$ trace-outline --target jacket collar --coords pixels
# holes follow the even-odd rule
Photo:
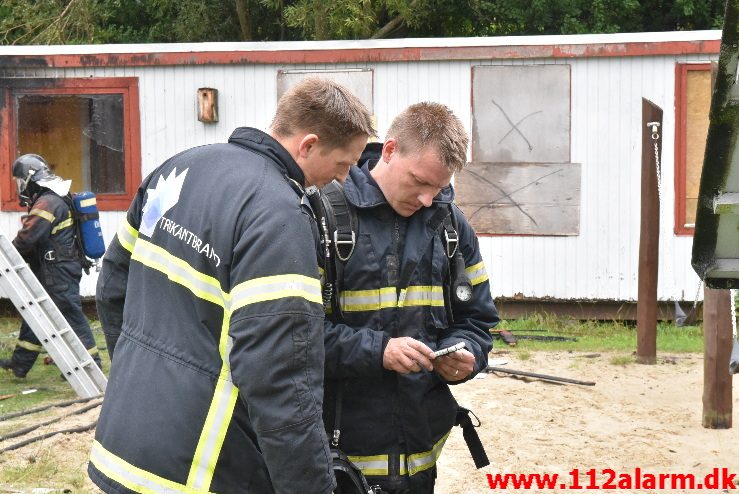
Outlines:
[[[251,150],[257,153],[268,157],[273,164],[290,180],[294,181],[302,187],[305,187],[305,177],[302,170],[289,153],[279,142],[265,132],[254,128],[246,127],[239,127],[232,132],[228,142]]]

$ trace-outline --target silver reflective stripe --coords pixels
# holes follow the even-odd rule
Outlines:
[[[384,308],[397,307],[397,293],[394,287],[380,288],[382,289],[370,290],[344,291],[341,294],[341,304],[344,311],[367,311],[378,310]]]
[[[284,274],[253,279],[239,284],[231,292],[230,310],[234,311],[249,304],[291,297],[299,297],[322,305],[320,282],[318,279],[296,274]]]
[[[231,319],[227,314],[223,322],[219,347],[219,352],[222,357],[222,366],[212,401],[198,443],[188,477],[187,485],[206,490],[211,484],[217,461],[231,420],[238,396],[238,389],[233,385],[230,369],[230,355],[233,345],[233,338],[227,334]]]
[[[375,457],[348,456],[349,460],[358,468],[361,470],[364,475],[377,476],[387,476],[389,471],[388,464],[389,460],[387,455],[380,455]]]
[[[371,290],[342,291],[341,296],[342,309],[348,312],[371,311],[396,307],[429,306],[444,306],[443,286],[410,286],[401,291],[399,297],[395,287],[387,287]]]
[[[99,443],[99,442],[94,441],[91,451],[90,462],[103,474],[130,489],[138,492],[155,494],[164,493],[185,493],[190,494],[201,493],[205,491],[194,489],[158,476],[134,466],[108,451]]]
[[[208,489],[211,483],[218,457],[230,423],[238,395],[238,391],[231,381],[219,378],[214,395],[195,454],[188,479],[187,485],[199,490]]]
[[[184,261],[170,254],[167,251],[141,238],[136,241],[132,258],[151,268],[161,272],[167,276],[170,280],[179,284],[190,290],[196,296],[222,306],[226,305],[223,293],[218,282],[215,278],[200,273]]]
[[[472,285],[476,285],[485,281],[489,279],[483,262],[482,261],[478,263],[465,269],[465,272],[469,279]]]
[[[406,296],[402,306],[443,306],[444,302],[443,287],[439,286],[411,286],[406,289]]]
[[[407,461],[408,472],[410,476],[434,466],[440,455],[444,445],[451,431],[445,434],[433,447],[432,450],[421,453],[409,455]]]

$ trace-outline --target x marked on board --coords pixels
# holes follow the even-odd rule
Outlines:
[[[532,116],[542,112],[541,110],[531,113],[518,120],[518,122],[514,123],[501,106],[492,98],[492,103],[499,109],[504,117],[509,123],[511,125],[511,129],[499,140],[498,144],[502,143],[502,141],[508,137],[514,131],[519,134],[526,143],[528,147],[529,151],[533,150],[533,146],[523,133],[518,126],[528,118]]]
[[[526,212],[518,202],[512,197],[515,193],[528,187],[534,184],[537,184],[546,178],[562,171],[562,168],[554,171],[547,173],[536,179],[531,181],[524,185],[510,192],[507,192],[502,188],[485,177],[483,175],[472,170],[466,170],[473,176],[489,185],[494,189],[500,192],[502,195],[494,199],[487,204],[479,207],[472,214],[468,215],[468,219],[472,219],[478,212],[485,208],[491,208],[498,202],[504,199],[506,199],[523,214],[530,219],[533,224],[538,226],[538,224],[534,218]]]

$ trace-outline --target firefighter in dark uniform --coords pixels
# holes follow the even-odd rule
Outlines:
[[[269,133],[246,127],[235,129],[228,142],[191,148],[167,160],[144,180],[105,255],[95,297],[109,348],[113,350],[109,379],[87,470],[94,483],[106,493],[156,492],[272,494],[331,494],[334,484],[329,446],[322,426],[323,358],[323,314],[315,246],[318,231],[304,189],[344,178],[374,131],[369,112],[352,93],[332,82],[309,77],[286,92],[279,101]]]
[[[101,366],[98,350],[87,319],[82,310],[79,289],[82,271],[81,257],[75,239],[75,230],[69,204],[62,198],[69,193],[71,181],[62,179],[52,173],[43,157],[35,154],[24,154],[13,163],[12,172],[17,184],[21,205],[28,207],[28,214],[23,217],[22,226],[12,243],[26,261],[55,304],[97,364]],[[24,378],[34,364],[42,348],[39,340],[24,319],[20,329],[19,339],[11,358],[0,360],[0,367],[12,371],[17,378]]]
[[[453,202],[452,175],[465,164],[468,138],[461,122],[445,105],[421,102],[406,109],[393,121],[384,144],[369,143],[359,167],[353,168],[343,187],[346,199],[356,210],[358,226],[353,254],[345,264],[335,310],[328,314],[325,324],[326,376],[324,419],[328,434],[367,478],[370,485],[379,485],[383,492],[424,494],[434,492],[437,459],[460,411],[448,386],[468,381],[487,367],[487,356],[493,344],[489,330],[499,322],[475,232]],[[445,240],[442,219],[454,215],[458,242],[453,256]],[[467,278],[457,297],[451,293],[450,262],[457,249],[461,255],[455,275]],[[464,342],[466,348],[434,359],[432,352]],[[350,485],[340,484],[337,493],[357,492]]]

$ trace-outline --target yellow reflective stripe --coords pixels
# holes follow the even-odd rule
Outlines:
[[[202,494],[206,491],[189,487],[164,478],[134,466],[105,449],[98,441],[94,441],[91,451],[90,461],[100,472],[131,490],[146,494],[175,493]]]
[[[466,268],[465,272],[470,281],[473,286],[483,282],[489,279],[483,261]]]
[[[231,339],[228,334],[228,330],[230,323],[230,312],[226,311],[224,315],[219,342],[219,353],[222,359],[222,365],[213,398],[196,450],[188,478],[187,484],[199,488],[208,488],[212,479],[219,453],[226,435],[227,427],[231,419],[238,395],[238,390],[232,383],[229,360],[231,345]]]
[[[315,303],[322,304],[320,283],[318,279],[296,274],[283,274],[252,279],[236,285],[231,292],[231,310],[233,311],[250,304],[283,298],[294,297],[299,297]]]
[[[342,291],[340,296],[341,306],[344,311],[372,311],[387,308],[397,307],[397,297],[396,288],[392,287],[370,290]]]
[[[398,306],[444,306],[444,302],[443,287],[439,286],[409,286],[405,291],[405,296],[402,304]]]
[[[54,234],[63,229],[73,226],[74,223],[72,218],[71,217],[59,223],[51,230],[51,234]]]
[[[402,290],[399,298],[395,287],[387,287],[371,290],[342,291],[340,297],[342,309],[348,312],[371,311],[388,308],[422,306],[444,306],[443,286],[411,286],[406,289]]]
[[[400,475],[413,475],[419,472],[430,468],[434,466],[440,455],[444,445],[451,431],[451,429],[438,441],[434,445],[430,451],[408,455],[407,460],[404,454],[400,454]],[[348,456],[349,460],[353,463],[361,470],[364,475],[375,476],[385,476],[389,475],[389,467],[390,455],[384,455],[362,456]]]
[[[99,351],[97,347],[96,346],[88,349],[87,348],[88,353],[92,356],[99,354]]]
[[[41,345],[37,345],[26,341],[21,340],[17,340],[16,345],[27,350],[38,352],[40,352],[44,349]]]
[[[135,243],[136,243],[138,236],[138,231],[130,225],[125,218],[122,223],[121,223],[117,232],[117,236],[118,240],[124,248],[130,252],[133,252]]]
[[[82,207],[86,207],[91,206],[96,204],[96,198],[92,198],[84,199],[79,202],[79,206]]]
[[[229,358],[231,347],[231,340],[228,334],[230,319],[230,313],[224,315],[219,344],[219,352],[222,358],[222,366],[212,401],[197,445],[187,481],[187,485],[199,489],[208,489],[212,481],[216,465],[238,397],[238,389],[233,385],[230,370]]]
[[[42,209],[32,209],[29,213],[29,215],[33,215],[38,216],[52,223],[55,219],[54,215],[51,213]]]
[[[430,468],[434,466],[440,455],[444,445],[451,431],[449,431],[438,441],[433,446],[432,450],[426,452],[409,455],[407,463],[408,467],[409,477],[419,472]]]
[[[361,470],[364,475],[377,476],[387,476],[389,473],[389,455],[374,455],[372,456],[348,456],[348,458],[355,466]],[[403,465],[405,461],[401,461],[401,465]]]
[[[193,268],[183,260],[172,255],[162,248],[140,237],[135,244],[131,258],[166,275],[170,280],[181,285],[189,290],[196,296],[226,308],[226,297],[220,286],[219,282],[215,278],[201,273]]]

